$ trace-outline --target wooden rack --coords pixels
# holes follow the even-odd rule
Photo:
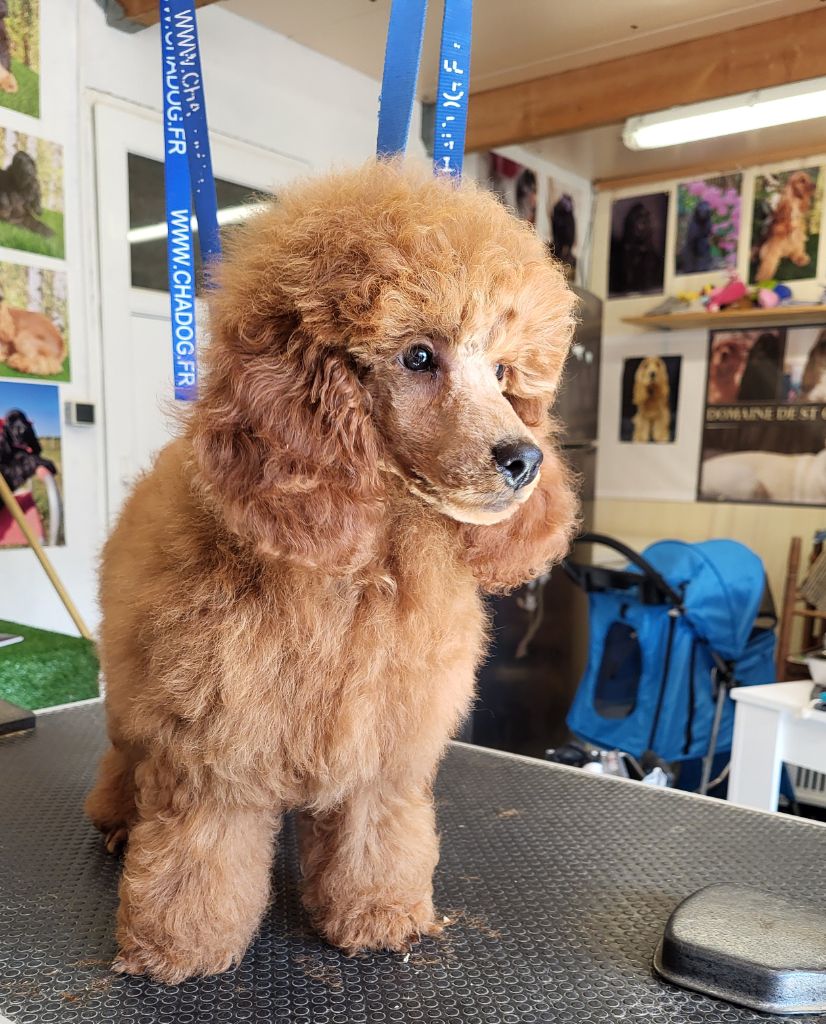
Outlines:
[[[803,618],[802,652],[821,649],[826,639],[826,611],[821,611],[806,602],[800,593],[798,584],[801,558],[801,537],[792,537],[790,544],[779,628],[776,659],[777,676],[780,681],[808,677],[808,671],[802,666],[789,660],[794,620],[798,618]],[[823,550],[823,543],[815,540],[808,561],[808,567],[812,565]]]
[[[711,330],[717,329],[787,325],[796,326],[826,325],[826,305],[812,304],[765,309],[757,308],[749,310],[737,309],[708,312],[703,311],[662,314],[623,318],[623,322],[637,326],[662,330],[673,330],[702,328]]]

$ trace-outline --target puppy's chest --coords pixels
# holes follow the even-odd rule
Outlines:
[[[302,799],[312,803],[320,779],[344,788],[385,769],[388,762],[405,750],[447,735],[466,706],[473,690],[473,676],[483,640],[483,614],[473,581],[443,560],[441,565],[390,567],[366,580],[340,581],[319,605],[319,617],[305,643],[297,645],[281,666],[273,711],[278,719],[279,753],[289,771],[300,770]]]

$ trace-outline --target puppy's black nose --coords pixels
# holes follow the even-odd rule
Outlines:
[[[543,459],[543,453],[534,443],[523,441],[517,442],[503,442],[493,447],[493,454],[497,467],[510,487],[517,491],[527,485],[535,478]]]

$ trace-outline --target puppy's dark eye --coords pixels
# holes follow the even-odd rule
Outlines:
[[[501,364],[496,364],[495,373],[497,380],[502,381],[505,375],[506,369],[505,365],[500,363]]]
[[[435,358],[433,353],[430,349],[423,345],[414,345],[405,352],[402,357],[403,365],[408,369],[415,372],[432,372],[436,367]]]

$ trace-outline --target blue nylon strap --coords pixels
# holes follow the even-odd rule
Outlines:
[[[167,249],[172,335],[174,392],[175,400],[192,401],[197,397],[197,361],[195,311],[195,281],[190,179],[183,108],[173,41],[172,7],[169,0],[160,0],[162,49],[164,137],[165,189],[167,229]]]
[[[168,0],[172,10],[173,33],[172,40],[176,57],[186,133],[190,178],[198,226],[201,255],[206,265],[211,258],[220,256],[221,248],[217,215],[217,205],[210,150],[194,0]]]
[[[407,146],[422,46],[427,0],[392,0],[387,39],[379,109],[377,151],[379,158],[403,153]]]
[[[472,20],[472,0],[445,0],[440,50],[434,138],[434,168],[437,173],[460,177],[462,172],[468,108]]]

